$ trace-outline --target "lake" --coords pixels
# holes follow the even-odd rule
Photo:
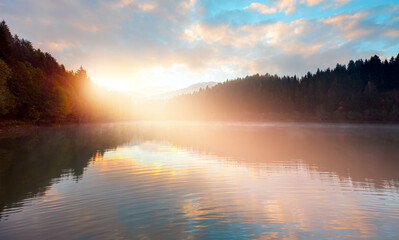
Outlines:
[[[0,131],[0,239],[272,239],[277,238],[300,239],[370,238],[399,239],[399,125],[318,124],[266,123],[137,122],[133,123],[98,124],[73,126],[7,130]]]

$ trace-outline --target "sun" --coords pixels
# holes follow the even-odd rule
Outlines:
[[[99,78],[96,78],[92,79],[92,81],[99,85],[104,87],[110,90],[121,92],[127,92],[131,90],[130,87],[129,81],[128,80],[123,78],[121,79],[111,79]]]

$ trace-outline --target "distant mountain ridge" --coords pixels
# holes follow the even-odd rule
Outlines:
[[[212,88],[214,86],[218,84],[218,82],[215,82],[212,81],[208,82],[202,82],[191,85],[185,88],[179,89],[174,91],[170,91],[165,93],[159,94],[152,96],[152,98],[159,99],[165,99],[184,94],[188,94],[193,93],[199,91],[202,87],[202,89],[206,89],[206,87]]]

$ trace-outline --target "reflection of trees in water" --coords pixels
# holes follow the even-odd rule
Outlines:
[[[3,135],[0,140],[0,212],[7,208],[22,206],[22,200],[32,197],[43,195],[55,179],[67,174],[72,175],[77,182],[81,178],[84,171],[91,159],[97,154],[103,155],[107,150],[115,148],[128,142],[137,141],[156,140],[167,141],[177,146],[201,152],[211,153],[224,157],[232,158],[244,164],[263,163],[279,161],[283,163],[295,159],[302,159],[304,164],[314,167],[321,172],[333,172],[342,177],[350,177],[355,181],[363,182],[368,179],[374,179],[377,187],[381,187],[385,180],[392,180],[396,183],[399,179],[397,172],[399,165],[398,157],[399,153],[399,137],[398,130],[385,129],[327,128],[302,128],[297,126],[265,128],[201,126],[185,125],[143,124],[113,124],[108,125],[85,125],[73,127],[53,128],[43,128],[19,131]]]
[[[269,127],[264,128],[256,127],[236,127],[232,128],[218,127],[190,127],[166,128],[160,127],[151,131],[151,138],[155,139],[166,140],[178,146],[218,155],[222,157],[229,157],[244,163],[255,163],[280,162],[284,163],[288,161],[301,159],[304,164],[314,167],[321,172],[333,172],[344,178],[349,177],[355,181],[363,182],[374,179],[375,187],[381,187],[389,180],[399,181],[399,175],[397,171],[399,167],[399,128],[369,128],[365,126],[355,127],[319,127],[315,125],[306,127],[295,126]]]
[[[83,126],[77,127],[55,128],[42,128],[26,130],[18,130],[12,133],[3,135],[0,139],[0,212],[9,207],[18,207],[24,199],[36,196],[44,195],[46,191],[55,179],[67,174],[71,175],[77,181],[79,181],[90,160],[97,152],[103,154],[106,149],[114,148],[128,140],[127,136],[123,137],[123,132],[104,126],[98,127],[87,127]]]

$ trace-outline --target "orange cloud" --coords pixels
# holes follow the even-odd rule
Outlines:
[[[305,3],[310,6],[313,6],[318,4],[324,1],[325,0],[302,0],[301,3]]]
[[[264,4],[256,3],[251,3],[249,6],[244,8],[244,9],[248,9],[258,11],[262,13],[263,14],[268,14],[275,13],[277,10],[274,8],[272,8]]]
[[[322,41],[303,39],[303,35],[311,33],[314,29],[314,27],[311,20],[302,19],[291,22],[280,22],[260,24],[250,24],[239,26],[234,26],[226,24],[215,25],[197,24],[193,25],[184,31],[182,38],[191,41],[203,41],[210,45],[215,44],[219,44],[225,46],[233,46],[238,48],[251,46],[253,47],[259,44],[269,46],[277,47],[287,52],[293,52],[307,54],[312,53],[320,49],[326,44],[330,44],[332,42]]]
[[[112,3],[112,8],[121,8],[125,7],[134,3],[134,0],[121,0],[117,2],[113,4]]]
[[[366,12],[357,12],[359,13],[351,14],[342,14],[336,15],[325,19],[319,20],[323,23],[329,24],[334,28],[339,30],[346,39],[355,39],[366,35],[371,33],[374,30],[369,26],[365,27],[360,25],[360,21],[368,15]]]
[[[275,2],[275,6],[280,10],[278,11],[285,12],[287,14],[293,12],[296,8],[296,0],[277,0],[279,1]]]
[[[143,3],[144,4],[139,4],[138,6],[140,10],[144,11],[148,11],[152,10],[156,8],[156,5],[155,4]]]
[[[48,49],[55,52],[60,52],[67,48],[72,46],[72,44],[71,43],[61,42],[47,42],[45,43],[39,42],[34,44],[39,48]]]

